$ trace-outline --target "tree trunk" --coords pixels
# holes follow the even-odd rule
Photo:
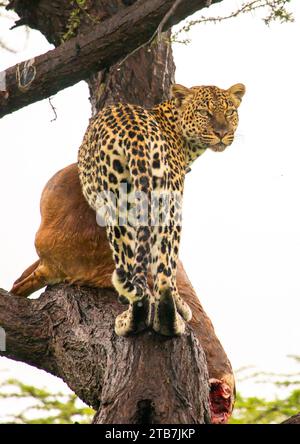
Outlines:
[[[208,385],[208,377],[205,356],[189,327],[185,335],[179,338],[166,338],[149,331],[139,335],[126,338],[117,337],[114,332],[114,319],[124,308],[117,302],[116,293],[111,289],[95,289],[72,286],[58,285],[50,288],[36,300],[23,299],[0,291],[0,321],[6,332],[7,340],[7,357],[13,357],[33,365],[63,379],[80,398],[97,411],[93,423],[129,424],[148,423],[191,424],[209,422]],[[7,303],[11,305],[7,314]]]
[[[30,4],[26,1],[12,0],[7,8],[14,8],[17,12],[25,14],[24,18],[20,20],[18,25],[28,23],[44,31],[49,39],[56,44],[61,43],[58,48],[9,68],[5,71],[6,79],[6,97],[1,99],[0,117],[17,110],[27,105],[50,96],[67,87],[87,78],[93,71],[102,70],[110,66],[134,51],[138,47],[153,39],[158,28],[163,23],[162,30],[167,30],[171,25],[175,24],[204,5],[206,1],[192,0],[188,2],[168,0],[140,0],[128,8],[124,8],[124,2],[112,1],[110,5],[105,5],[101,8],[103,1],[93,2],[86,0],[84,5],[78,6],[77,2],[51,2],[43,0],[39,2]],[[51,12],[55,13],[52,20],[45,21],[45,17],[52,16]],[[172,13],[167,19],[171,7]]]
[[[6,355],[32,364],[62,378],[81,399],[96,409],[94,423],[117,423],[194,424],[208,423],[210,419],[208,373],[205,355],[191,328],[187,326],[186,333],[180,338],[165,338],[148,331],[133,337],[124,339],[116,336],[113,328],[115,316],[122,310],[115,297],[113,289],[96,289],[59,285],[50,288],[37,300],[18,299],[2,292],[0,296],[0,306],[4,313],[0,317],[0,324],[5,328],[8,338]],[[120,100],[149,107],[167,98],[170,86],[174,79],[175,68],[170,43],[162,38],[157,44],[141,49],[127,59],[120,67],[113,66],[92,75],[88,78],[93,114],[107,104]],[[57,45],[66,31],[70,13],[70,2],[46,1],[32,2],[15,0],[10,2],[20,16],[22,21],[38,29]],[[132,0],[87,1],[87,9],[80,14],[81,20],[76,32],[84,32],[91,27],[91,17],[102,19],[110,17],[136,1]],[[230,384],[230,394],[226,394],[231,410],[233,397],[234,383]],[[226,372],[231,373],[231,367],[220,344],[216,341],[226,359]],[[10,313],[6,313],[8,298],[13,298]],[[47,20],[45,20],[45,7],[47,11]],[[203,338],[210,336],[204,332]],[[202,325],[208,325],[206,320]]]
[[[300,422],[300,414],[295,414],[297,415],[294,415],[281,423],[282,424],[298,424],[299,426]]]

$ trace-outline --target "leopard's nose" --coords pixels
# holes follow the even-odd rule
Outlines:
[[[217,136],[222,140],[228,133],[228,132],[227,128],[218,128],[220,129],[215,129],[214,131]]]

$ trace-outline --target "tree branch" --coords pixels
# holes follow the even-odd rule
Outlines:
[[[5,102],[1,104],[0,113],[0,118],[7,114],[37,101],[48,97],[67,87],[71,86],[81,80],[86,78],[93,72],[109,67],[141,45],[149,40],[163,19],[174,4],[174,0],[139,0],[138,2],[116,14],[111,18],[95,26],[90,33],[75,37],[51,51],[6,70],[6,89],[9,95]],[[163,31],[205,6],[205,0],[189,0],[189,2],[181,2],[165,25]],[[215,3],[222,0],[214,0]]]
[[[94,423],[137,423],[141,422],[158,423],[208,423],[210,417],[208,401],[208,376],[205,355],[191,329],[187,326],[187,332],[181,338],[166,338],[149,331],[127,338],[116,336],[113,328],[115,316],[124,310],[117,301],[115,292],[111,289],[95,289],[62,285],[57,285],[48,289],[36,300],[29,300],[11,295],[3,290],[0,291],[0,323],[7,332],[7,352],[2,352],[2,355],[34,365],[62,378],[79,397],[98,411]],[[181,364],[188,361],[188,365]]]
[[[210,23],[214,23],[214,24],[235,18],[248,13],[253,13],[258,10],[267,10],[268,12],[267,16],[263,20],[267,26],[273,21],[278,21],[281,23],[294,22],[293,14],[286,9],[287,5],[290,0],[253,0],[244,3],[239,7],[238,7],[230,13],[226,15],[220,16],[206,16],[202,15],[195,20],[191,20],[173,35],[173,41],[179,41],[178,38],[183,32],[188,33],[193,26],[201,24]],[[183,42],[187,42],[186,38]]]
[[[150,39],[141,45],[135,48],[132,52],[132,53],[127,54],[124,59],[121,60],[118,65],[119,67],[130,57],[141,49],[152,43],[157,36],[158,41],[161,37],[162,31],[163,30],[165,25],[169,19],[173,16],[178,6],[182,1],[183,0],[175,0],[171,8],[166,14],[161,21],[159,25]]]
[[[4,292],[0,309],[0,324],[4,321],[8,339],[8,351],[5,355],[38,366],[60,377],[88,404],[99,410],[93,422],[179,422],[183,423],[207,422],[207,379],[205,358],[188,326],[186,334],[179,338],[167,339],[148,331],[131,338],[117,338],[113,331],[114,319],[124,309],[117,303],[115,292],[111,289],[78,288],[73,286],[60,285],[48,289],[38,300],[30,301],[19,299],[16,305],[8,294]],[[107,70],[103,79],[102,74],[93,76],[92,92],[97,98],[95,109],[119,99],[152,106],[167,95],[173,74],[173,65],[170,48],[165,41],[160,41],[161,49],[156,46],[151,47],[151,57],[146,50],[140,51],[126,62],[119,71],[115,66]],[[231,366],[209,320],[183,272],[180,291],[188,297],[193,311],[193,319],[190,324],[207,357],[210,378],[214,380],[211,386],[210,395],[211,412],[216,422],[224,422],[231,412],[234,388],[234,383]],[[36,3],[28,0],[13,0],[9,3],[24,9],[18,13],[24,23],[29,24],[43,32],[57,46],[65,33],[72,6],[70,2],[40,0]],[[20,66],[19,77],[24,91],[15,102],[28,95],[35,86],[40,74],[35,61],[26,62],[26,69]],[[95,9],[88,9],[89,14],[102,19],[113,14],[124,4],[132,4],[135,0],[99,0],[92,3]],[[146,29],[147,35],[152,33],[174,4],[174,0],[162,2],[148,0],[136,2],[135,11],[143,5],[148,8],[163,2],[166,6],[152,23],[152,16],[149,29],[145,19],[144,28],[135,28],[133,35]],[[115,51],[119,51],[118,61],[131,49],[122,39],[127,32],[124,25],[124,32],[119,33],[119,40],[113,40]],[[55,83],[58,72],[61,77],[57,88],[61,88],[62,78],[74,75],[72,69],[61,64],[52,76]],[[34,360],[28,342],[34,342],[36,321],[38,335],[44,334]],[[208,2],[191,0],[182,3],[182,7],[199,9]],[[74,58],[74,69],[87,69],[80,59],[82,48]],[[109,40],[116,30],[109,29],[108,22],[102,23],[102,29],[108,31],[106,45],[111,49]],[[78,29],[85,33],[92,26],[84,15]],[[91,39],[90,50],[93,55],[95,43]],[[104,86],[105,93],[98,97],[98,92]],[[25,312],[15,321],[21,309]],[[21,333],[17,339],[16,325]],[[53,70],[54,63],[53,59],[49,66]],[[72,41],[77,42],[82,35]],[[25,86],[31,81],[30,88]],[[96,67],[102,66],[103,60]]]
[[[5,330],[6,336],[6,352],[0,351],[0,355],[35,366],[56,375],[56,366],[52,358],[49,350],[50,340],[50,329],[49,318],[45,312],[37,310],[38,301],[21,298],[17,298],[4,290],[0,288],[0,326]]]
[[[281,423],[282,424],[300,424],[300,414],[295,414],[297,415],[294,415]]]

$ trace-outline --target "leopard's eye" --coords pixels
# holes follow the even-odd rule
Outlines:
[[[204,109],[197,109],[197,114],[198,112],[201,116],[208,117],[209,115],[209,114],[208,110]]]
[[[230,109],[226,111],[225,115],[228,117],[232,116],[235,112],[235,110],[234,109]]]

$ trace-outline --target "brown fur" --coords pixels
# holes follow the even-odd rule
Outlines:
[[[25,297],[47,285],[62,282],[105,288],[112,287],[111,278],[114,268],[111,252],[106,236],[105,228],[101,228],[97,225],[94,211],[89,207],[82,194],[78,176],[77,164],[72,164],[55,174],[46,185],[41,198],[41,224],[36,235],[35,244],[40,259],[26,269],[20,277],[15,281],[11,292],[16,295]],[[213,325],[203,309],[181,263],[179,261],[177,273],[177,284],[180,295],[191,307],[193,314],[190,324],[205,351],[208,364],[210,378],[223,382],[221,387],[229,387],[232,405],[234,385],[234,380],[230,364],[224,351],[214,331]]]
[[[40,207],[42,220],[35,239],[35,246],[40,259],[28,268],[14,284],[12,292],[20,296],[27,296],[48,284],[54,284],[58,282],[65,282],[98,287],[111,287],[111,275],[114,267],[105,231],[96,224],[95,213],[87,204],[81,192],[77,169],[77,165],[73,164],[55,174],[47,184],[42,194]]]

